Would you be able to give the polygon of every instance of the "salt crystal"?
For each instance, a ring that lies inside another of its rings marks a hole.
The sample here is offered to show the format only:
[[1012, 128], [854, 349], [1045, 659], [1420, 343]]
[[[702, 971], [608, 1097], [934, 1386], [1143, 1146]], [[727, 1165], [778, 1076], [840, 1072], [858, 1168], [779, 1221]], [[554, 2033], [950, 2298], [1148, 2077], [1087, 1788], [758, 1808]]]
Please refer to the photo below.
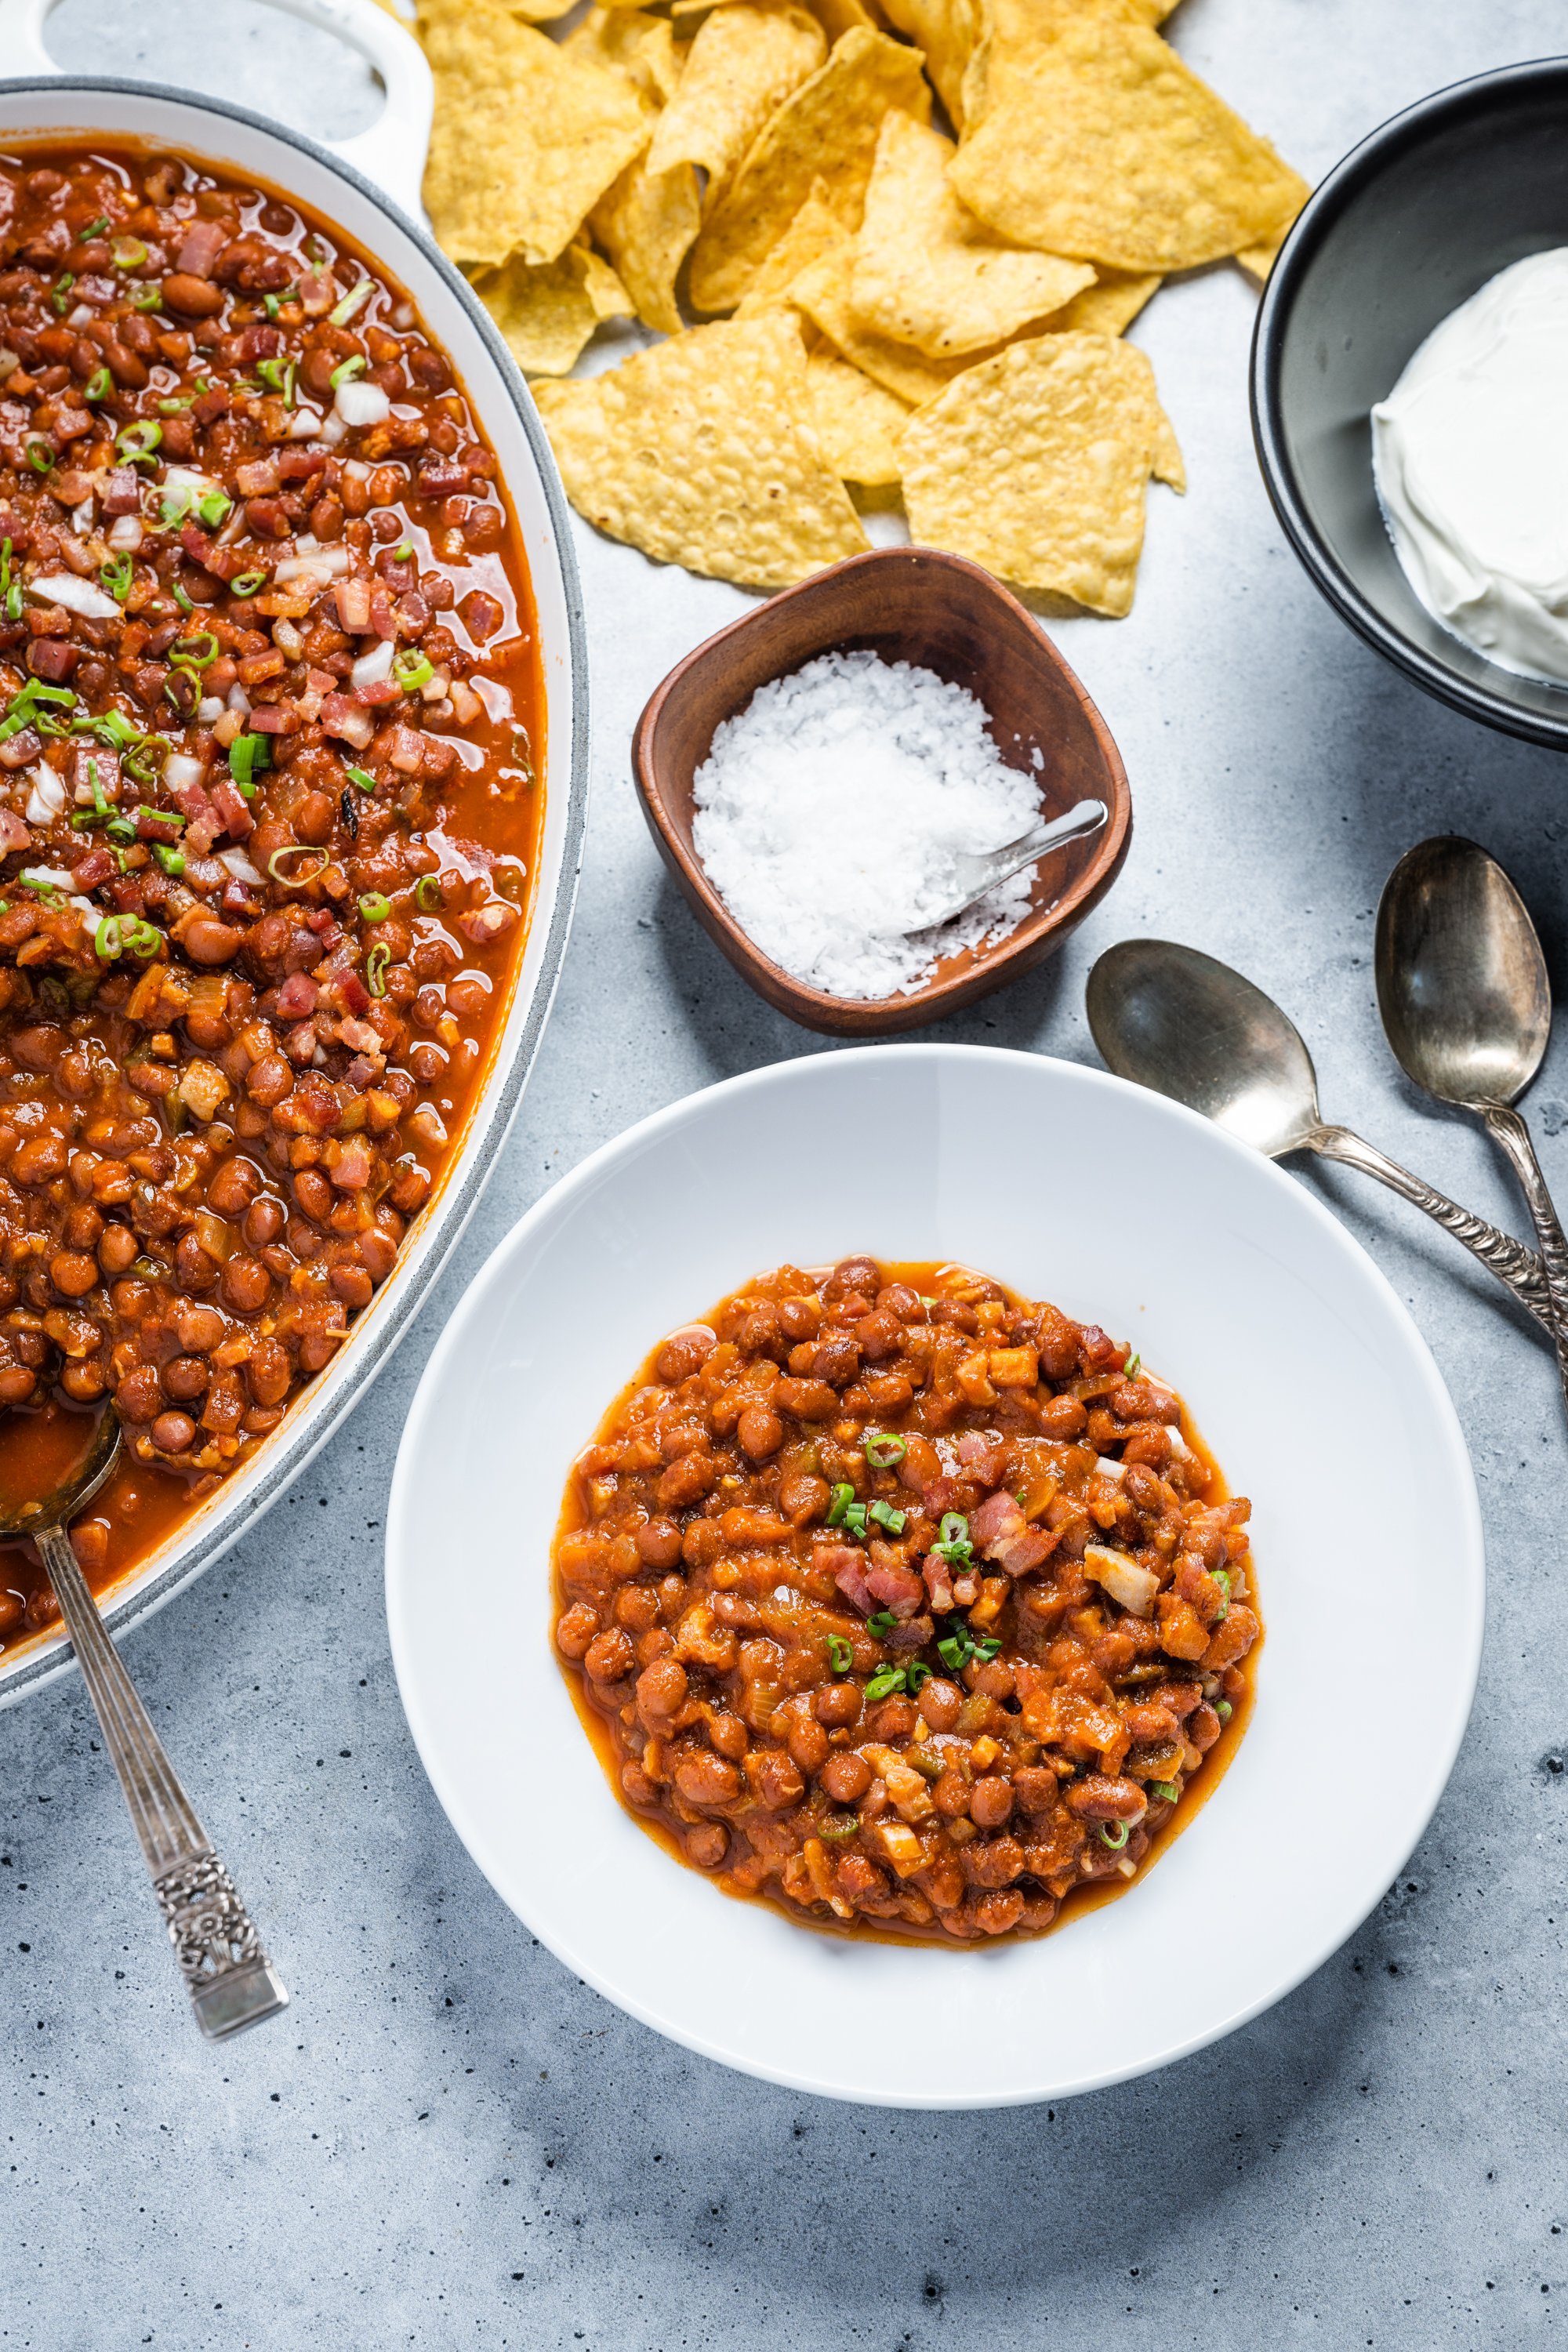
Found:
[[1018, 838], [1040, 815], [1040, 796], [1032, 776], [1003, 761], [976, 697], [923, 667], [860, 651], [827, 654], [759, 688], [743, 709], [717, 729], [708, 759], [694, 777], [694, 848], [730, 913], [763, 953], [799, 981], [837, 997], [875, 999], [913, 990], [946, 955], [979, 946], [1016, 927], [1029, 909], [1031, 875], [1026, 869], [937, 931], [923, 929], [957, 889], [954, 854], [984, 854]]

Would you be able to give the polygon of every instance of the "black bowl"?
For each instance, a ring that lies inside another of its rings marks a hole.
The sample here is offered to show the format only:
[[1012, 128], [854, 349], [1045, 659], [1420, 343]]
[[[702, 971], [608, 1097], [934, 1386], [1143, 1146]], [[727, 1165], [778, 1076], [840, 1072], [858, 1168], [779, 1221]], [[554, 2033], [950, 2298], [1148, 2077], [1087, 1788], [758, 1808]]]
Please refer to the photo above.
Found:
[[1267, 487], [1289, 539], [1320, 591], [1355, 631], [1431, 694], [1488, 725], [1530, 740], [1568, 749], [1568, 688], [1518, 677], [1466, 646], [1426, 613], [1406, 583], [1387, 534], [1373, 488], [1369, 409], [1390, 392], [1416, 348], [1440, 321], [1504, 268], [1535, 252], [1568, 245], [1568, 59], [1549, 59], [1496, 71], [1437, 93], [1384, 124], [1333, 170], [1305, 206], [1273, 270], [1259, 310], [1251, 357], [1254, 438]]

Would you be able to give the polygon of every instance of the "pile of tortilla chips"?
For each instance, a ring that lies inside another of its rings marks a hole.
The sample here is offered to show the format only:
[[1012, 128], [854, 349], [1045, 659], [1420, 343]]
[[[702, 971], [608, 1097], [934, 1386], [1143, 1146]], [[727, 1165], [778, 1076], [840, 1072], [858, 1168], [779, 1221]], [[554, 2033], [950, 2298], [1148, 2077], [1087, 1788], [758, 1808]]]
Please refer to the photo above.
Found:
[[426, 198], [440, 244], [470, 276], [531, 377], [565, 379], [604, 320], [634, 318], [664, 338], [598, 374], [533, 386], [573, 503], [598, 528], [663, 562], [773, 590], [868, 545], [860, 509], [902, 498], [913, 540], [962, 552], [1048, 602], [1123, 615], [1132, 603], [1150, 477], [1183, 488], [1183, 460], [1145, 355], [1121, 337], [1166, 275], [1233, 257], [1262, 277], [1308, 192], [1305, 182], [1194, 75], [1155, 28], [1173, 0], [604, 0], [563, 40], [538, 28], [573, 0], [418, 0], [418, 26], [438, 93]]

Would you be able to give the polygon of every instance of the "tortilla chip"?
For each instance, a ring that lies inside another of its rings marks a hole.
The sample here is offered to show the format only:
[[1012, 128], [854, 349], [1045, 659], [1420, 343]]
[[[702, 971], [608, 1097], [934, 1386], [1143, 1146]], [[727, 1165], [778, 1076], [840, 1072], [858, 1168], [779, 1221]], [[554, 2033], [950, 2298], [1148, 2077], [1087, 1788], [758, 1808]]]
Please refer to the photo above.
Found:
[[831, 207], [825, 182], [814, 181], [810, 195], [752, 278], [751, 288], [735, 312], [742, 318], [779, 304], [795, 279], [818, 258], [847, 242], [847, 234]]
[[826, 61], [827, 45], [818, 22], [803, 7], [789, 4], [761, 5], [737, 0], [710, 15], [693, 39], [679, 89], [657, 125], [647, 157], [648, 172], [657, 174], [684, 163], [699, 166], [709, 173], [704, 209], [712, 212], [763, 129], [783, 102]]
[[680, 334], [684, 325], [675, 293], [680, 268], [700, 230], [701, 211], [697, 172], [689, 164], [679, 164], [667, 173], [654, 175], [639, 156], [593, 208], [589, 220], [594, 235], [610, 257], [642, 322], [668, 335]]
[[1268, 243], [1300, 207], [1300, 177], [1211, 90], [1130, 6], [1082, 6], [1081, 0], [988, 0], [993, 20], [984, 58], [974, 58], [965, 86], [966, 131], [951, 175], [960, 199], [999, 234], [1018, 243], [1142, 274], [1193, 267]]
[[1158, 457], [1163, 467], [1181, 461], [1162, 412], [1148, 356], [1118, 338], [1058, 333], [1019, 342], [963, 374], [906, 424], [900, 444], [904, 497], [912, 541], [960, 552], [1025, 589], [1062, 595], [1094, 611], [1119, 617], [1131, 609], [1144, 528], [1144, 489]]
[[560, 45], [564, 52], [577, 58], [618, 72], [628, 80], [647, 111], [657, 112], [670, 101], [679, 82], [687, 56], [687, 45], [677, 45], [671, 22], [636, 7], [595, 5]]
[[1310, 184], [1298, 175], [1293, 175], [1297, 183], [1297, 200], [1289, 218], [1273, 236], [1255, 246], [1237, 250], [1236, 258], [1246, 270], [1261, 283], [1266, 282], [1280, 249], [1297, 215], [1311, 193]]
[[885, 0], [887, 14], [894, 27], [907, 36], [924, 55], [927, 70], [955, 128], [963, 128], [963, 85], [965, 69], [976, 40], [974, 0]]
[[896, 438], [910, 412], [905, 404], [826, 348], [809, 353], [805, 369], [814, 420], [825, 458], [841, 478], [865, 488], [895, 487], [900, 477]]
[[1149, 301], [1163, 281], [1159, 274], [1133, 274], [1101, 268], [1096, 283], [1086, 289], [1047, 322], [1052, 331], [1088, 331], [1120, 335]]
[[436, 78], [437, 105], [425, 196], [438, 241], [455, 261], [498, 267], [516, 253], [532, 265], [553, 261], [571, 242], [589, 209], [645, 144], [649, 132], [642, 106], [622, 76], [570, 55], [552, 40], [518, 21], [500, 0], [424, 0], [419, 26]]
[[494, 318], [521, 368], [528, 374], [561, 375], [570, 370], [603, 319], [632, 315], [633, 303], [610, 264], [582, 245], [573, 245], [553, 262], [533, 267], [515, 258], [500, 270], [475, 276], [475, 289]]
[[542, 384], [535, 394], [572, 503], [598, 529], [654, 558], [751, 587], [777, 589], [868, 545], [842, 482], [824, 463], [811, 420], [805, 357], [795, 323], [785, 312], [774, 312], [742, 321], [716, 323], [676, 336], [589, 380]]
[[879, 9], [866, 5], [866, 0], [808, 0], [808, 4], [823, 29], [829, 43], [837, 42], [846, 32], [858, 27], [877, 30], [885, 29], [886, 20]]
[[954, 377], [975, 364], [975, 353], [939, 362], [862, 325], [854, 310], [851, 296], [855, 241], [846, 238], [793, 281], [784, 299], [805, 313], [837, 350], [841, 356], [912, 407], [936, 396]]
[[1002, 244], [953, 195], [946, 175], [955, 144], [935, 130], [892, 110], [883, 120], [854, 256], [851, 302], [859, 321], [875, 331], [939, 359], [996, 346], [1029, 322], [1048, 317], [1096, 281], [1090, 266]]
[[827, 202], [847, 230], [858, 229], [881, 120], [895, 106], [923, 122], [930, 119], [930, 95], [917, 53], [885, 35], [858, 27], [842, 36], [824, 66], [795, 92], [763, 131], [703, 230], [692, 257], [690, 288], [693, 303], [703, 310], [724, 310], [736, 305], [820, 178]]

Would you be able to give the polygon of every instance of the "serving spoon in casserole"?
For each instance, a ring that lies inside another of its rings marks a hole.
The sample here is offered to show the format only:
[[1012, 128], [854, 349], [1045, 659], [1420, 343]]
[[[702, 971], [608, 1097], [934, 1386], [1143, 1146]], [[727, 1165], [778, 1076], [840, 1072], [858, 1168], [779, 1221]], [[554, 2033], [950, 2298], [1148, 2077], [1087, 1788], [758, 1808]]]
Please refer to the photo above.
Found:
[[208, 2040], [219, 2041], [284, 2010], [289, 1998], [229, 1876], [184, 1790], [110, 1639], [67, 1532], [68, 1524], [105, 1485], [121, 1457], [122, 1426], [111, 1407], [102, 1412], [89, 1450], [49, 1493], [15, 1504], [0, 1496], [0, 1538], [30, 1538], [47, 1572], [109, 1752], [117, 1771], [200, 2030]]

